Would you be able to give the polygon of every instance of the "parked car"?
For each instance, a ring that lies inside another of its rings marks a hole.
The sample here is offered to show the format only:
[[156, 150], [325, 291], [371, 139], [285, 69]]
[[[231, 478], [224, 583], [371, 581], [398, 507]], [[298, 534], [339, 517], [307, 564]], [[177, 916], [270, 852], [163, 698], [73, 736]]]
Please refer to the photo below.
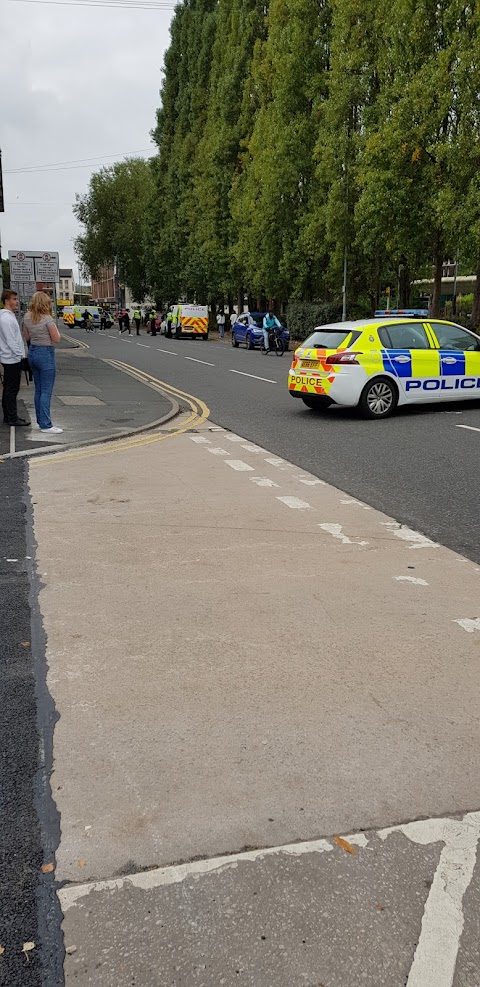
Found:
[[[247, 312], [238, 316], [232, 327], [232, 334], [231, 341], [233, 347], [238, 348], [240, 343], [244, 343], [247, 349], [253, 349], [261, 345], [263, 337], [263, 320], [266, 313]], [[289, 350], [290, 335], [288, 330], [284, 327], [282, 331], [282, 337], [284, 344], [285, 350]]]

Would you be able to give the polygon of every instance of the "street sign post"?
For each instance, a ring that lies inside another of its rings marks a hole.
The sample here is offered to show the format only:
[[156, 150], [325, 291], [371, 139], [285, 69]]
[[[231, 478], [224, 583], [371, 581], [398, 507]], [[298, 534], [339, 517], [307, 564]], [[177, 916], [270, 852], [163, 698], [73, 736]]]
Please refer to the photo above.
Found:
[[33, 251], [26, 251], [9, 251], [11, 286], [18, 292], [21, 304], [23, 308], [36, 289], [40, 290], [47, 285], [51, 285], [53, 309], [56, 313], [56, 284], [59, 278], [59, 252]]

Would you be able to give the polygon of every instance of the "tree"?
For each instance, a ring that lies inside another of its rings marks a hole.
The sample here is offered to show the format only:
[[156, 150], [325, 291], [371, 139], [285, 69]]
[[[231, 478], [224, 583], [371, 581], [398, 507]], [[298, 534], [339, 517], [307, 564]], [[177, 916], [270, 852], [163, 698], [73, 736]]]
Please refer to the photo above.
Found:
[[[430, 261], [434, 270], [434, 287], [430, 313], [439, 316], [442, 270], [445, 256], [451, 253], [456, 241], [445, 207], [452, 197], [452, 164], [458, 153], [466, 79], [459, 74], [460, 54], [468, 38], [474, 7], [456, 0], [395, 0], [385, 12], [384, 46], [380, 49], [379, 66], [380, 83], [378, 128], [368, 137], [360, 179], [362, 190], [357, 215], [362, 240], [372, 249], [382, 243], [389, 253], [397, 258], [404, 255], [409, 269], [418, 271]], [[473, 146], [466, 159], [472, 161]]]
[[303, 236], [305, 218], [310, 209], [314, 171], [313, 151], [316, 138], [316, 119], [312, 109], [325, 95], [329, 53], [330, 10], [326, 0], [271, 0], [268, 18], [268, 35], [263, 43], [257, 42], [252, 68], [252, 77], [258, 104], [253, 130], [243, 159], [244, 171], [238, 175], [232, 191], [232, 210], [238, 234], [236, 256], [245, 273], [246, 283], [251, 291], [284, 301], [290, 296], [300, 297], [311, 294], [314, 289], [313, 269], [315, 260], [308, 251]]
[[150, 275], [157, 292], [173, 300], [183, 293], [194, 295], [201, 301], [206, 293], [206, 274], [199, 255], [188, 247], [197, 207], [194, 190], [195, 161], [206, 120], [212, 50], [214, 42], [217, 12], [216, 0], [186, 0], [176, 10], [171, 29], [171, 44], [165, 58], [165, 71], [161, 94], [162, 104], [157, 113], [157, 124], [153, 134], [159, 150], [153, 169], [155, 188], [150, 204], [151, 216], [148, 226], [148, 241], [151, 248]]
[[88, 193], [83, 196], [77, 195], [73, 211], [85, 231], [75, 240], [75, 247], [82, 264], [94, 278], [101, 267], [116, 262], [122, 279], [128, 286], [135, 298], [142, 299], [149, 288], [146, 266], [145, 222], [153, 186], [151, 164], [143, 159], [132, 158], [101, 169], [91, 177]]
[[10, 261], [7, 259], [2, 259], [2, 265], [3, 285], [4, 289], [9, 288], [10, 286]]
[[215, 39], [213, 47], [209, 97], [205, 125], [195, 158], [191, 222], [190, 253], [199, 258], [200, 267], [204, 270], [208, 295], [212, 299], [231, 294], [243, 296], [241, 270], [235, 260], [234, 247], [237, 237], [237, 228], [232, 218], [230, 199], [232, 184], [241, 167], [241, 151], [250, 135], [254, 120], [253, 107], [250, 98], [250, 73], [255, 41], [265, 34], [265, 17], [263, 0], [219, 0]]

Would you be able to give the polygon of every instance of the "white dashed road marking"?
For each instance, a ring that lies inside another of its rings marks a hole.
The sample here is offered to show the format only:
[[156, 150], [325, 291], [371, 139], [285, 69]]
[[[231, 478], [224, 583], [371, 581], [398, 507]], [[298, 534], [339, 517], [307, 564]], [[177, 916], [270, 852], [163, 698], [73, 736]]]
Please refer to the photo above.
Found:
[[296, 475], [295, 479], [307, 486], [326, 485], [325, 481], [319, 479], [314, 477], [301, 475]]
[[239, 460], [225, 460], [226, 463], [233, 469], [237, 471], [253, 471], [253, 467], [252, 467], [244, 462]]
[[202, 360], [186, 356], [185, 359], [194, 362], [212, 367], [214, 367], [214, 364], [207, 361]]
[[150, 348], [150, 345], [148, 344], [137, 343], [138, 346], [145, 348]]
[[405, 526], [397, 527], [394, 528], [392, 524], [391, 527], [395, 536], [403, 540], [411, 543], [409, 547], [413, 549], [432, 548], [439, 548], [440, 546], [424, 535]]
[[460, 625], [463, 629], [469, 633], [473, 633], [476, 631], [480, 631], [480, 618], [464, 618], [454, 620], [454, 622]]
[[277, 381], [270, 379], [247, 373], [236, 370], [229, 370], [229, 372], [240, 375], [270, 383], [277, 383]]
[[372, 510], [369, 506], [353, 498], [347, 499], [341, 499], [341, 504], [346, 506], [353, 505], [358, 506], [366, 510]]
[[429, 586], [428, 582], [421, 578], [410, 576], [402, 575], [400, 576], [391, 577], [395, 580], [401, 582], [406, 582], [411, 583], [416, 585]]
[[157, 351], [160, 352], [170, 355], [175, 355], [176, 357], [177, 353], [175, 352], [160, 348], [157, 348]]
[[344, 544], [364, 546], [369, 545], [368, 541], [359, 541], [351, 539], [343, 533], [341, 524], [333, 523], [322, 523], [318, 526], [336, 539], [340, 540]]
[[254, 477], [249, 479], [253, 482], [258, 486], [261, 487], [278, 488], [278, 484], [271, 480], [267, 478], [259, 477]]
[[228, 440], [234, 443], [242, 443], [246, 440], [240, 436], [234, 434], [231, 434], [227, 435]]
[[312, 509], [310, 504], [298, 498], [290, 496], [277, 496], [276, 499], [283, 503], [292, 509], [301, 510], [307, 510]]
[[219, 447], [209, 447], [207, 451], [212, 454], [214, 455], [221, 456], [228, 456], [230, 453], [226, 450], [223, 449]]
[[455, 424], [455, 428], [456, 427], [468, 430], [472, 430], [478, 432], [480, 432], [480, 428], [472, 426], [460, 424]]
[[207, 438], [202, 436], [190, 435], [190, 440], [198, 444], [209, 444], [211, 440]]

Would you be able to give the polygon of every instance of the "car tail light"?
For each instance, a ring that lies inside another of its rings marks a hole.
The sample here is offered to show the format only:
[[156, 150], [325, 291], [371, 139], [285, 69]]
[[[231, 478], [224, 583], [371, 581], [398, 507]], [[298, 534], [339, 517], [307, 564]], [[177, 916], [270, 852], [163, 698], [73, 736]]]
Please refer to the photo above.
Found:
[[362, 355], [362, 353], [345, 350], [338, 352], [327, 357], [325, 361], [326, 365], [358, 364], [357, 357]]

